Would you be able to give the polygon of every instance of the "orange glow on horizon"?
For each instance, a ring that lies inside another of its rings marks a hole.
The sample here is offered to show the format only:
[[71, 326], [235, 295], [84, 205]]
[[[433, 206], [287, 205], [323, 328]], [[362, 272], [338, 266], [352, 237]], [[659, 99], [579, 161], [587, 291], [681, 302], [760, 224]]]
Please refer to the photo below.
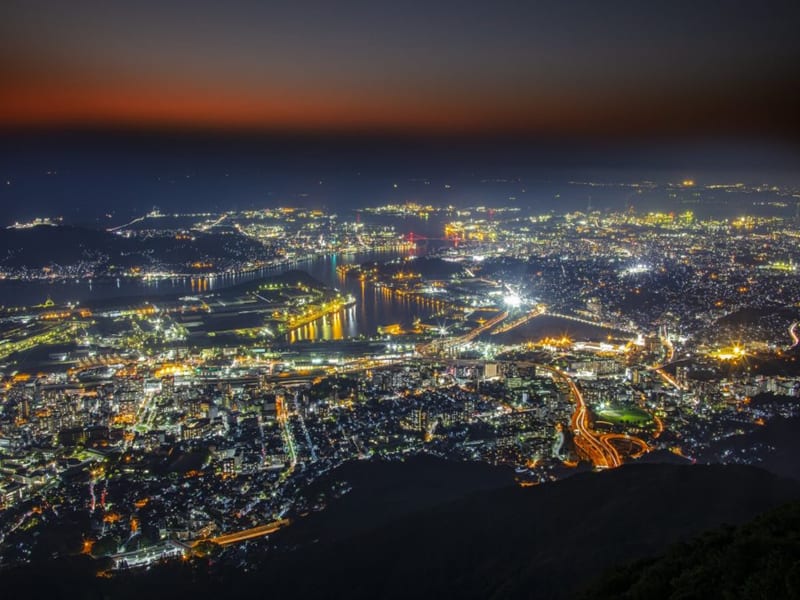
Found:
[[0, 99], [0, 128], [143, 128], [318, 132], [330, 131], [471, 134], [533, 133], [540, 134], [598, 134], [623, 135], [651, 127], [652, 108], [650, 98], [635, 98], [624, 108], [612, 97], [599, 94], [588, 104], [582, 96], [553, 92], [548, 95], [523, 93], [516, 97], [488, 91], [465, 94], [439, 89], [397, 91], [396, 87], [357, 93], [351, 90], [328, 89], [308, 90], [253, 88], [239, 91], [207, 87], [177, 81], [108, 79], [77, 76], [46, 79], [13, 78], [6, 82], [4, 93]]
[[335, 94], [323, 89], [315, 95], [265, 90], [243, 96], [216, 90], [187, 90], [155, 84], [69, 85], [56, 82], [41, 82], [8, 87], [0, 101], [0, 125], [15, 127], [106, 126], [135, 126], [232, 129], [249, 128], [308, 130], [364, 129], [369, 130], [414, 128], [456, 132], [463, 128], [474, 130], [476, 126], [491, 129], [508, 127], [519, 120], [519, 114], [498, 114], [495, 107], [468, 105], [437, 99], [389, 98], [382, 94], [354, 97], [344, 93]]

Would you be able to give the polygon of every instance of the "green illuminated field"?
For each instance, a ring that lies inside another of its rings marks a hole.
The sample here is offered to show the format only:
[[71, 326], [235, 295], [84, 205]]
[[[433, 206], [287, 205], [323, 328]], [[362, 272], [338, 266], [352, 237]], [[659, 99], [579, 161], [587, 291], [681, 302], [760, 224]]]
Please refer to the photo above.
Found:
[[599, 419], [615, 424], [633, 425], [640, 427], [646, 426], [652, 422], [652, 418], [650, 414], [640, 408], [631, 406], [611, 406], [596, 411]]

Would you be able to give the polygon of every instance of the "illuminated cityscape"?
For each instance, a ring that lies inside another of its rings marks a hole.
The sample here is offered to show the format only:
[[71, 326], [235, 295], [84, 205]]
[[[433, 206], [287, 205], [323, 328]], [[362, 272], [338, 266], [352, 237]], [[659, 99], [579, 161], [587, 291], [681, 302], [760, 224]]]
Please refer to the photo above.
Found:
[[603, 600], [776, 599], [800, 597], [800, 82], [800, 4], [793, 0], [675, 2], [552, 0], [329, 2], [31, 0], [5, 3], [0, 26], [0, 563], [0, 597], [39, 599], [346, 600], [485, 599]]
[[[130, 567], [267, 537], [347, 492], [346, 483], [324, 477], [351, 460], [405, 460], [418, 454], [509, 467], [518, 486], [555, 482], [577, 469], [609, 470], [645, 456], [668, 452], [686, 463], [711, 460], [755, 464], [765, 459], [763, 448], [739, 449], [725, 443], [774, 420], [800, 416], [800, 371], [796, 365], [800, 286], [794, 267], [800, 259], [790, 189], [768, 192], [785, 214], [700, 219], [690, 210], [669, 213], [597, 211], [535, 214], [482, 207], [381, 206], [346, 216], [289, 208], [168, 216], [155, 211], [106, 232], [105, 247], [138, 239], [167, 241], [203, 253], [178, 264], [151, 257], [122, 267], [107, 253], [66, 265], [54, 260], [36, 268], [6, 261], [3, 284], [32, 286], [44, 301], [2, 308], [2, 549], [4, 562], [25, 561], [36, 541], [30, 535], [67, 510], [81, 513], [87, 528], [80, 533], [89, 554], [113, 558], [113, 569]], [[94, 301], [93, 288], [152, 290], [145, 300], [132, 295]], [[81, 300], [58, 302], [47, 296], [68, 279]], [[33, 243], [53, 225], [43, 219], [22, 229]], [[401, 229], [409, 213], [434, 233], [425, 236]], [[213, 253], [197, 243], [204, 236], [224, 238]], [[390, 216], [386, 225], [370, 223], [371, 215]], [[327, 482], [313, 499], [306, 491]]]

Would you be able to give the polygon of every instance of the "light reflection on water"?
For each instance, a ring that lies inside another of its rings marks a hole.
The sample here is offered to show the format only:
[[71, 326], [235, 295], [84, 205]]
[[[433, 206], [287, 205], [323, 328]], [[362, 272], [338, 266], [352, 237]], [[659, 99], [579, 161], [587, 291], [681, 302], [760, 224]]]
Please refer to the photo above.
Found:
[[434, 302], [408, 297], [396, 297], [388, 291], [356, 279], [346, 279], [335, 269], [339, 265], [378, 260], [383, 262], [409, 253], [398, 251], [384, 251], [358, 254], [331, 255], [248, 272], [192, 277], [177, 277], [151, 280], [116, 278], [85, 280], [64, 280], [45, 282], [0, 281], [0, 305], [31, 305], [40, 303], [49, 298], [58, 304], [69, 302], [91, 303], [97, 301], [116, 299], [146, 300], [157, 301], [158, 297], [174, 294], [203, 294], [297, 270], [304, 271], [324, 284], [350, 294], [356, 299], [356, 304], [307, 324], [287, 335], [290, 341], [309, 340], [329, 340], [375, 335], [379, 326], [396, 323], [409, 327], [415, 318], [426, 318], [438, 310]]

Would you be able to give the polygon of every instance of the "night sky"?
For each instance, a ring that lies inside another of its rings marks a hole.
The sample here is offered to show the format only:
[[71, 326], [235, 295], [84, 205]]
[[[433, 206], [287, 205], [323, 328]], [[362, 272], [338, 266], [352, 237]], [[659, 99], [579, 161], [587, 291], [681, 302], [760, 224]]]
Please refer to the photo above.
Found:
[[656, 0], [462, 1], [373, 1], [217, 2], [207, 0], [150, 2], [6, 0], [0, 10], [0, 126], [7, 129], [120, 128], [349, 133], [489, 134], [646, 137], [695, 135], [776, 137], [796, 141], [800, 132], [800, 84], [796, 75], [800, 59], [797, 1]]

